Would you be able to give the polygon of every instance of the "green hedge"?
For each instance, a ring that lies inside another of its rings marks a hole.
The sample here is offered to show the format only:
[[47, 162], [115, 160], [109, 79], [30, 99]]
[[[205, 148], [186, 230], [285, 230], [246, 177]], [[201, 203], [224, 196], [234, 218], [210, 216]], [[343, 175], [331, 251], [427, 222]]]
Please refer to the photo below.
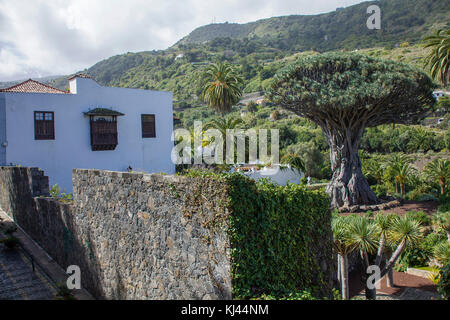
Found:
[[[281, 299], [307, 291], [315, 297], [323, 298], [332, 296], [331, 285], [332, 252], [331, 243], [331, 215], [329, 207], [329, 199], [323, 191], [309, 190], [304, 186], [292, 184], [285, 186], [278, 186], [266, 181], [256, 183], [252, 180], [240, 174], [232, 174], [226, 177], [229, 187], [229, 208], [232, 213], [229, 217], [232, 264], [233, 296], [238, 299], [257, 298], [263, 296], [272, 296]], [[326, 272], [320, 269], [325, 266]]]

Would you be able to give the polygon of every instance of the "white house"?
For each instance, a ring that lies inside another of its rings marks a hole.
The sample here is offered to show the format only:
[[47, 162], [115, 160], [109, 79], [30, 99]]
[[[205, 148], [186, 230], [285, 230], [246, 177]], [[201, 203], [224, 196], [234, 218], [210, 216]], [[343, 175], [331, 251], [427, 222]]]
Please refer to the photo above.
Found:
[[69, 91], [65, 92], [30, 79], [22, 83], [6, 89], [0, 89], [0, 165], [13, 165], [35, 166], [44, 170], [49, 177], [51, 185], [58, 184], [63, 190], [72, 191], [72, 168], [101, 169], [119, 171], [133, 170], [137, 171], [175, 173], [175, 166], [171, 160], [173, 122], [172, 93], [156, 91], [122, 88], [103, 87], [87, 75], [78, 75], [69, 79]]
[[247, 176], [257, 181], [263, 178], [268, 178], [273, 182], [279, 185], [285, 185], [289, 182], [290, 183], [301, 184], [301, 179], [305, 176], [303, 172], [299, 172], [297, 169], [293, 169], [290, 165], [275, 165], [271, 167], [265, 167], [260, 170], [253, 167], [252, 168], [246, 167], [244, 171], [243, 168], [233, 168], [231, 172], [237, 171], [241, 171]]

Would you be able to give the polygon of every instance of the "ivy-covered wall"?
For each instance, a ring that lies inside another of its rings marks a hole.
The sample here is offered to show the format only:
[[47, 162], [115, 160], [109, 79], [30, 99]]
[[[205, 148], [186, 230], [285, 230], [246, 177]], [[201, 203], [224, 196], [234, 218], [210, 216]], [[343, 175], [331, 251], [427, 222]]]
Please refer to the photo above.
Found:
[[281, 187], [264, 182], [257, 183], [237, 173], [229, 175], [195, 174], [180, 177], [94, 170], [73, 170], [74, 204], [63, 204], [53, 199], [40, 196], [48, 194], [48, 180], [38, 168], [0, 167], [0, 206], [64, 268], [71, 264], [80, 265], [83, 286], [96, 297], [110, 299], [243, 299], [265, 297], [285, 298], [291, 296], [304, 297], [305, 290], [317, 298], [331, 297], [332, 277], [334, 270], [331, 248], [331, 214], [328, 208], [329, 200], [322, 191], [313, 191], [297, 185]]
[[256, 182], [240, 174], [214, 175], [197, 173], [205, 178], [223, 180], [227, 186], [228, 198], [228, 231], [231, 249], [231, 272], [233, 297], [240, 299], [268, 297], [278, 298], [303, 297], [306, 291], [316, 298], [330, 298], [332, 294], [334, 267], [332, 248], [331, 216], [328, 197], [322, 190], [309, 190], [304, 186], [293, 184], [278, 186], [266, 181]]

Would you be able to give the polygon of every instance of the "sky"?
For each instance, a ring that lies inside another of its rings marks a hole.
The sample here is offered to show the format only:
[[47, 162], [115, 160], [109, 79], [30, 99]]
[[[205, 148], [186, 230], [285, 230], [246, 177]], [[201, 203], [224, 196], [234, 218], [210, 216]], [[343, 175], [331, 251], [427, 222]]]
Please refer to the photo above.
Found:
[[52, 75], [66, 75], [85, 69], [102, 60], [121, 53], [166, 49], [198, 27], [214, 22], [245, 23], [269, 17], [296, 14], [315, 14], [333, 11], [338, 7], [344, 7], [364, 2], [360, 0], [182, 0], [0, 0], [0, 81], [7, 81], [41, 77]]

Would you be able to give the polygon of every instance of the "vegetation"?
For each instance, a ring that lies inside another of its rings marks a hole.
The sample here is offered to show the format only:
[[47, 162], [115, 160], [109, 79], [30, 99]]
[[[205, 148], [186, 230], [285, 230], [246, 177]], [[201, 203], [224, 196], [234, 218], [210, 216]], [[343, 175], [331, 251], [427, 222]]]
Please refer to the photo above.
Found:
[[268, 298], [283, 299], [330, 298], [331, 289], [321, 270], [320, 259], [329, 259], [328, 263], [332, 263], [331, 247], [325, 239], [331, 240], [330, 227], [331, 219], [328, 197], [320, 190], [315, 191], [309, 190], [304, 185], [289, 184], [285, 186], [278, 186], [264, 179], [257, 182], [239, 173], [230, 174], [226, 173], [216, 174], [206, 170], [190, 170], [185, 175], [189, 177], [199, 177], [211, 179], [222, 179], [229, 187], [228, 211], [233, 212], [228, 219], [232, 261], [231, 268], [233, 295], [236, 299], [263, 299]]
[[[448, 21], [448, 7], [440, 0], [417, 0], [413, 2], [401, 0], [382, 0], [375, 3], [380, 6], [383, 16], [383, 29], [379, 31], [369, 30], [366, 26], [368, 3], [363, 3], [348, 7], [325, 14], [310, 16], [295, 15], [271, 18], [245, 24], [226, 23], [212, 24], [198, 28], [177, 43], [176, 46], [180, 48], [192, 44], [198, 44], [207, 41], [213, 41], [217, 38], [229, 38], [229, 42], [241, 40], [241, 46], [248, 50], [252, 49], [252, 43], [259, 43], [280, 50], [290, 50], [294, 52], [310, 50], [327, 51], [345, 48], [349, 50], [368, 47], [374, 44], [384, 47], [407, 42], [412, 43], [420, 39], [423, 35], [424, 30], [436, 25], [437, 21]], [[229, 49], [237, 50], [238, 46], [230, 44]]]
[[424, 39], [426, 48], [432, 48], [432, 50], [425, 60], [425, 65], [429, 67], [432, 77], [437, 80], [441, 81], [441, 82], [445, 88], [448, 83], [449, 76], [450, 60], [450, 29], [445, 31], [443, 30], [438, 30], [435, 34]]
[[237, 73], [229, 63], [224, 62], [224, 63], [213, 64], [207, 67], [205, 72], [204, 81], [202, 88], [202, 96], [207, 105], [223, 115], [223, 114], [231, 111], [231, 107], [239, 102], [242, 94], [241, 88], [243, 81], [241, 77]]
[[434, 85], [429, 77], [422, 72], [405, 65], [354, 54], [325, 54], [304, 58], [287, 67], [277, 75], [268, 95], [274, 103], [299, 115], [309, 119], [321, 127], [330, 147], [333, 178], [326, 191], [331, 195], [332, 206], [337, 207], [378, 203], [377, 198], [370, 188], [361, 170], [361, 164], [358, 151], [365, 128], [390, 123], [414, 123], [426, 116], [436, 102], [431, 93]]
[[51, 196], [59, 201], [64, 202], [71, 202], [73, 197], [72, 194], [73, 193], [69, 193], [61, 192], [61, 190], [58, 184], [54, 184], [56, 185], [53, 185], [49, 192]]
[[448, 264], [441, 270], [440, 277], [440, 281], [437, 287], [438, 291], [442, 298], [447, 300], [450, 299], [450, 264]]

